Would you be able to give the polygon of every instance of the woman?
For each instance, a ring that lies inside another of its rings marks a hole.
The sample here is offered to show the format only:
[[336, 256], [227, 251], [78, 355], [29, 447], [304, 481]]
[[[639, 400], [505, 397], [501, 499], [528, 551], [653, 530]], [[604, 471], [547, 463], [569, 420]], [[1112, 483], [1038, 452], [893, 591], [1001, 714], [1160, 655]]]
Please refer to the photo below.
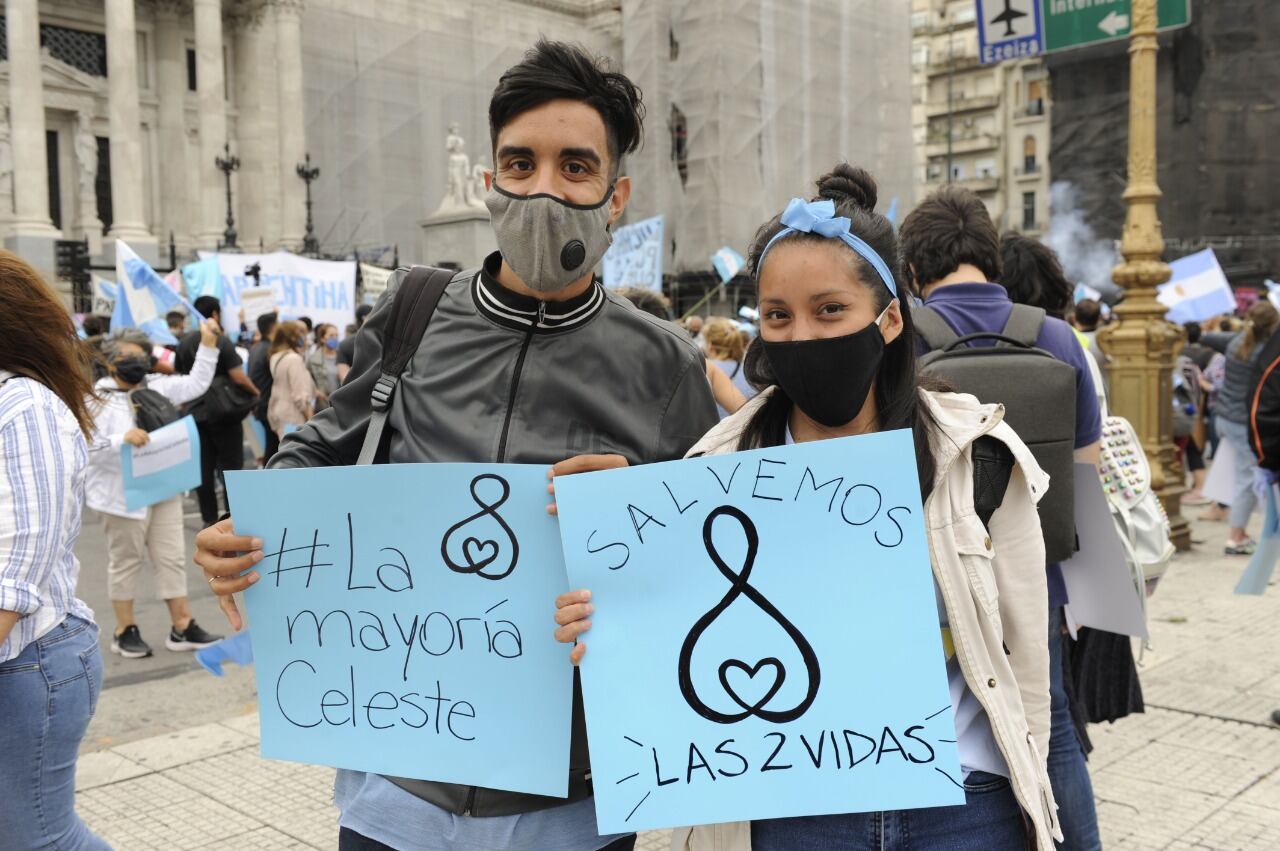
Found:
[[306, 357], [306, 365], [316, 389], [316, 412], [328, 407], [328, 398], [339, 386], [337, 375], [337, 352], [339, 341], [337, 326], [321, 322], [314, 330], [315, 347]]
[[80, 344], [71, 318], [33, 268], [13, 254], [0, 250], [0, 445], [4, 450], [0, 473], [0, 720], [0, 845], [13, 851], [41, 849], [110, 850], [75, 814], [76, 755], [100, 693], [103, 667], [93, 612], [74, 595], [80, 566], [73, 550], [80, 530], [89, 437], [93, 424], [88, 401], [92, 396], [88, 350]]
[[742, 407], [756, 392], [747, 380], [743, 362], [745, 347], [742, 334], [734, 321], [723, 317], [714, 317], [705, 323], [703, 332], [704, 348], [707, 359], [707, 371], [717, 403], [719, 415], [722, 420]]
[[277, 325], [269, 352], [269, 367], [273, 380], [271, 395], [268, 406], [268, 423], [280, 438], [312, 417], [315, 394], [315, 384], [304, 362], [303, 353], [307, 345], [305, 326], [296, 321], [283, 321]]
[[206, 392], [214, 376], [218, 356], [216, 323], [202, 322], [200, 344], [190, 375], [155, 374], [149, 354], [151, 342], [145, 333], [135, 329], [123, 329], [106, 338], [100, 347], [109, 372], [95, 384], [96, 398], [92, 405], [94, 428], [89, 450], [86, 491], [86, 505], [103, 515], [108, 552], [107, 585], [116, 623], [110, 650], [126, 659], [151, 657], [153, 649], [144, 641], [134, 616], [134, 603], [145, 556], [150, 556], [159, 596], [166, 602], [172, 624], [165, 645], [171, 651], [194, 651], [220, 640], [222, 636], [208, 633], [193, 620], [187, 596], [187, 548], [185, 539], [183, 498], [180, 494], [139, 509], [128, 509], [123, 479], [121, 448], [125, 443], [138, 448], [150, 442], [148, 432], [139, 426], [134, 414], [142, 400], [133, 392], [142, 389], [157, 392], [175, 406], [197, 399]]
[[1228, 345], [1225, 358], [1224, 380], [1215, 402], [1217, 430], [1220, 436], [1231, 444], [1235, 459], [1234, 496], [1229, 509], [1227, 542], [1223, 551], [1228, 555], [1252, 555], [1257, 543], [1248, 536], [1245, 528], [1258, 501], [1253, 488], [1257, 459], [1249, 442], [1248, 428], [1250, 395], [1260, 354], [1264, 344], [1280, 324], [1280, 314], [1268, 301], [1259, 301], [1248, 309], [1244, 328]]
[[[1025, 567], [1045, 561], [1035, 502], [1048, 480], [1025, 446], [1002, 420], [1002, 410], [969, 397], [920, 388], [916, 374], [914, 337], [908, 302], [899, 300], [898, 252], [892, 224], [874, 212], [876, 185], [866, 172], [843, 164], [818, 182], [821, 204], [793, 200], [785, 213], [760, 228], [749, 255], [762, 313], [760, 335], [747, 354], [747, 375], [763, 392], [705, 436], [689, 455], [713, 454], [911, 427], [934, 563], [939, 622], [949, 651], [947, 663], [967, 805], [882, 813], [864, 813], [756, 821], [725, 845], [726, 825], [677, 833], [675, 847], [753, 849], [905, 848], [908, 822], [910, 849], [1027, 848], [1030, 830], [1040, 851], [1052, 851], [1059, 832], [1045, 761], [1050, 727], [1045, 573]], [[999, 504], [975, 506], [973, 444], [979, 439], [1003, 444], [1016, 461]], [[557, 599], [557, 640], [572, 643], [590, 628], [589, 591], [574, 591]], [[579, 661], [587, 647], [580, 641], [570, 658]]]

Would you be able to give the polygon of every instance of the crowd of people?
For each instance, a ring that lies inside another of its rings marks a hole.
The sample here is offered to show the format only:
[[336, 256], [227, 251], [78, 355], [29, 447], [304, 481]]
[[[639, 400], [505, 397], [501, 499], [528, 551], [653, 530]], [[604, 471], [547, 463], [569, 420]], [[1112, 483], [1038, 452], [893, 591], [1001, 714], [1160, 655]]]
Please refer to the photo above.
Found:
[[[485, 198], [499, 249], [477, 269], [455, 275], [395, 396], [384, 456], [395, 462], [503, 462], [550, 464], [552, 476], [909, 428], [933, 547], [937, 623], [942, 636], [966, 802], [954, 807], [772, 819], [676, 831], [674, 846], [681, 849], [964, 848], [1101, 848], [1087, 761], [1086, 723], [1073, 700], [1063, 556], [1048, 534], [1073, 518], [1045, 514], [1046, 463], [993, 400], [959, 392], [933, 372], [934, 331], [992, 345], [1030, 317], [1029, 342], [1075, 391], [1066, 461], [1097, 464], [1106, 400], [1098, 302], [1075, 302], [1054, 252], [1029, 237], [1000, 235], [978, 196], [950, 186], [923, 200], [897, 228], [878, 211], [876, 180], [862, 168], [840, 163], [758, 228], [746, 265], [759, 307], [758, 326], [720, 317], [675, 324], [660, 294], [606, 292], [593, 274], [634, 188], [621, 166], [642, 137], [642, 95], [632, 82], [576, 47], [543, 41], [502, 75], [488, 108], [495, 159]], [[136, 511], [125, 507], [120, 447], [146, 445], [155, 426], [185, 411], [197, 420], [202, 470], [195, 558], [234, 630], [244, 626], [234, 596], [256, 581], [262, 542], [238, 534], [221, 498], [220, 473], [245, 465], [245, 416], [262, 425], [259, 462], [273, 469], [356, 464], [372, 414], [370, 402], [404, 269], [397, 272], [377, 307], [361, 307], [351, 332], [269, 314], [228, 336], [217, 299], [196, 300], [203, 323], [171, 317], [179, 341], [168, 352], [135, 330], [108, 330], [97, 316], [84, 321], [85, 341], [46, 284], [19, 257], [0, 251], [0, 514], [18, 522], [0, 527], [0, 831], [7, 848], [106, 848], [74, 814], [75, 754], [100, 694], [102, 670], [94, 615], [78, 597], [75, 546], [84, 504], [104, 516], [115, 652], [129, 658], [151, 654], [132, 616], [145, 555], [173, 622], [165, 647], [185, 651], [217, 641], [190, 616], [181, 495]], [[630, 849], [636, 835], [599, 835], [582, 706], [575, 699], [567, 800], [340, 769], [334, 785], [342, 849]], [[1252, 552], [1245, 530], [1259, 458], [1274, 482], [1278, 453], [1249, 423], [1275, 422], [1277, 322], [1274, 309], [1251, 308], [1239, 333], [1216, 345], [1202, 334], [1188, 345], [1195, 412], [1238, 452], [1227, 553]], [[596, 612], [589, 588], [556, 599], [553, 629], [574, 665], [584, 658]], [[1105, 670], [1126, 672], [1100, 687], [1130, 690], [1133, 656], [1127, 638], [1107, 643]], [[1193, 477], [1205, 449], [1193, 429], [1181, 438]], [[540, 388], [537, 395], [514, 392], [522, 380]], [[1118, 714], [1141, 710], [1140, 697], [1124, 703]]]

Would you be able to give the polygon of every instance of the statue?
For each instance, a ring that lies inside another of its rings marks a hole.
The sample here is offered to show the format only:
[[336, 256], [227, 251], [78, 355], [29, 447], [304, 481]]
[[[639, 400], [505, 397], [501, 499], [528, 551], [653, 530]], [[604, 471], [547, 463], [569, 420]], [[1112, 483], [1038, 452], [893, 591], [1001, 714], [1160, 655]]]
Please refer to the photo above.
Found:
[[458, 123], [450, 123], [449, 134], [446, 141], [446, 147], [449, 153], [448, 168], [448, 182], [446, 194], [440, 208], [464, 208], [470, 205], [470, 186], [471, 173], [469, 157], [465, 152], [465, 140], [460, 135], [460, 129]]
[[96, 217], [96, 187], [98, 164], [98, 143], [90, 128], [91, 116], [87, 110], [81, 110], [78, 114], [78, 118], [74, 144], [74, 148], [79, 166], [79, 189], [81, 204], [92, 203], [91, 209]]
[[485, 209], [484, 198], [487, 193], [484, 176], [487, 169], [486, 165], [478, 162], [472, 167], [471, 178], [468, 188], [469, 192], [468, 202], [470, 206]]
[[14, 210], [13, 205], [13, 179], [14, 173], [13, 158], [7, 107], [0, 117], [0, 205], [4, 214], [12, 214]]

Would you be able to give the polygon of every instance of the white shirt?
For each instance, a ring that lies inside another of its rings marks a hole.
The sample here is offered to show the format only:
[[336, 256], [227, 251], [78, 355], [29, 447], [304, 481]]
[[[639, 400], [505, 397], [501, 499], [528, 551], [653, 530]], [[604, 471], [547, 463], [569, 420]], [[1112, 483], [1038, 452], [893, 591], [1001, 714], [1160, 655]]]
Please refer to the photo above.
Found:
[[[86, 504], [93, 509], [107, 514], [134, 519], [145, 519], [148, 508], [129, 511], [126, 506], [120, 450], [125, 433], [134, 428], [135, 424], [127, 392], [121, 390], [113, 377], [108, 376], [99, 380], [95, 386], [102, 401], [91, 406], [95, 422], [89, 453], [86, 487]], [[200, 345], [190, 375], [148, 374], [143, 386], [160, 393], [177, 405], [196, 399], [206, 392], [214, 377], [219, 351], [214, 347]]]

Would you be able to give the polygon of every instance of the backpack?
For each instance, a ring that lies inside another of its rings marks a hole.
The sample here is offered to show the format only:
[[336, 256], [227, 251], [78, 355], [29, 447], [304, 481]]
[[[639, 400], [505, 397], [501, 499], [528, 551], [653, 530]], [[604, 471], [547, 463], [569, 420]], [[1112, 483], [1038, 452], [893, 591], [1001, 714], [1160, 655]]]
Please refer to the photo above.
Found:
[[414, 265], [409, 271], [396, 293], [383, 336], [381, 374], [371, 393], [371, 416], [357, 464], [387, 463], [386, 423], [391, 402], [400, 378], [419, 346], [441, 296], [456, 274], [453, 270]]
[[145, 384], [128, 392], [128, 399], [136, 427], [148, 432], [153, 432], [160, 428], [178, 421], [182, 416], [177, 407], [165, 396], [157, 391], [147, 388]]
[[[982, 332], [959, 337], [936, 311], [924, 305], [913, 310], [914, 327], [931, 350], [919, 359], [919, 373], [943, 381], [955, 389], [976, 396], [981, 402], [1004, 404], [1004, 418], [1031, 451], [1042, 469], [1050, 476], [1051, 485], [1038, 504], [1047, 563], [1064, 562], [1077, 550], [1074, 517], [1074, 458], [1076, 414], [1076, 369], [1035, 345], [1046, 314], [1042, 309], [1015, 304], [1002, 332]], [[995, 340], [995, 346], [969, 346], [978, 340]]]
[[1141, 599], [1151, 595], [1176, 550], [1170, 540], [1170, 525], [1162, 504], [1151, 487], [1151, 478], [1148, 460], [1134, 429], [1126, 419], [1116, 416], [1105, 416], [1103, 423], [1099, 471], [1105, 495]]

